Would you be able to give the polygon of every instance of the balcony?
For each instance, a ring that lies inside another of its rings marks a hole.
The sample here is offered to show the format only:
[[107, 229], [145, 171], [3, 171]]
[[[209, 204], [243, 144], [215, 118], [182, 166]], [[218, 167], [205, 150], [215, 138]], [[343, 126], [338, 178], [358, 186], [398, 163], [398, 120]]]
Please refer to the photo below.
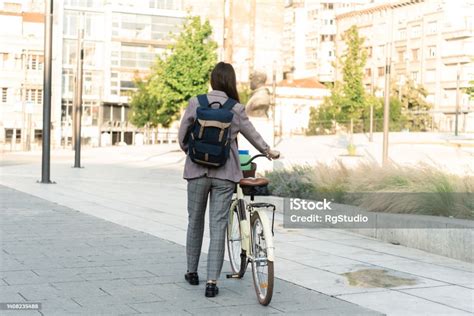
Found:
[[460, 53], [457, 54], [453, 52], [454, 53], [450, 53], [442, 54], [441, 58], [444, 64], [446, 65], [465, 64], [470, 62], [472, 57], [466, 54]]
[[464, 29], [454, 30], [444, 31], [443, 34], [443, 38], [448, 41], [451, 40], [459, 40], [468, 38], [474, 36], [474, 28], [466, 29], [468, 28]]

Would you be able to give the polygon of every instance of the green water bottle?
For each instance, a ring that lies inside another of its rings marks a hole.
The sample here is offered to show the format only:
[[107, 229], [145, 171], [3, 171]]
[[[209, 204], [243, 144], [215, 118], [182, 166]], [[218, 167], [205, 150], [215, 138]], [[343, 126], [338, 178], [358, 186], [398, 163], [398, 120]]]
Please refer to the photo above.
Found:
[[[239, 160], [241, 164], [244, 163], [248, 162], [251, 158], [251, 157], [249, 154], [249, 150], [239, 150]], [[251, 170], [251, 164], [249, 164], [245, 166], [241, 166], [241, 170]]]

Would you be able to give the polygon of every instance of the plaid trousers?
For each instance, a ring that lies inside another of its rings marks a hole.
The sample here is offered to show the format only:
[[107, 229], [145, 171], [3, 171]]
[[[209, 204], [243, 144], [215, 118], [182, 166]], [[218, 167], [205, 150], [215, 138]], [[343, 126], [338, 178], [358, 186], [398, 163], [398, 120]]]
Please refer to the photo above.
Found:
[[187, 187], [188, 209], [188, 224], [186, 246], [188, 272], [197, 272], [202, 245], [206, 210], [208, 196], [210, 196], [209, 215], [210, 241], [207, 264], [207, 280], [217, 280], [221, 272], [224, 258], [225, 248], [225, 235], [228, 218], [229, 210], [235, 186], [234, 182], [204, 176], [204, 177], [188, 180]]

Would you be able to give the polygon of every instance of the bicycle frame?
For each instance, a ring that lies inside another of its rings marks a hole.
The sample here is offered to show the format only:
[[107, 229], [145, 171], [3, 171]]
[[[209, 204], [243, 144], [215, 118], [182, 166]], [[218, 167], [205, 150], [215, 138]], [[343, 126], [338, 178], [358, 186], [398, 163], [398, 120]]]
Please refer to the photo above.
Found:
[[[244, 212], [244, 214], [239, 214], [240, 218], [241, 245], [242, 249], [246, 251], [247, 256], [251, 262], [255, 260], [255, 259], [251, 245], [252, 245], [252, 241], [250, 222], [250, 216], [255, 212], [259, 214], [262, 224], [268, 228], [271, 227], [268, 218], [266, 214], [263, 210], [254, 209], [251, 203], [242, 209], [240, 207], [241, 212]], [[267, 259], [270, 261], [274, 261], [274, 253], [273, 236], [265, 234], [265, 238], [267, 247]], [[240, 200], [244, 200], [244, 195], [241, 187], [237, 184], [236, 194], [236, 198], [232, 202], [230, 210], [234, 210]], [[268, 233], [271, 229], [268, 229], [263, 232]], [[230, 216], [230, 221], [233, 221], [233, 216]]]

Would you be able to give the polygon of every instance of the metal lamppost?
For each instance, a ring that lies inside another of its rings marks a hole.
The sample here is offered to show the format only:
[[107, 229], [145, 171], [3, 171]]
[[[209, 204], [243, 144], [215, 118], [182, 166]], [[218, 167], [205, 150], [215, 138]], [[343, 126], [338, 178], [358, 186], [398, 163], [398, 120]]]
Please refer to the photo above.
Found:
[[460, 103], [460, 76], [461, 70], [460, 63], [458, 60], [457, 64], [456, 77], [456, 99], [455, 118], [455, 136], [458, 136], [459, 121]]
[[[369, 137], [369, 142], [373, 142], [373, 137], [374, 117], [374, 106], [372, 102], [370, 105], [370, 118]], [[375, 73], [375, 68], [372, 61], [371, 74], [371, 92], [372, 96], [375, 96], [375, 77], [374, 79]]]
[[[275, 127], [276, 107], [276, 63], [274, 60], [273, 64], [272, 75], [272, 120], [273, 140], [273, 146], [276, 146], [275, 133]], [[278, 136], [281, 138], [281, 135]]]
[[383, 124], [383, 145], [382, 164], [385, 165], [388, 163], [389, 132], [390, 108], [390, 93], [391, 59], [393, 39], [393, 13], [394, 15], [393, 8], [391, 9], [390, 24], [390, 36], [386, 46], [386, 54], [385, 77], [384, 101]]
[[50, 158], [51, 124], [51, 113], [52, 69], [52, 30], [53, 8], [53, 0], [46, 1], [45, 15], [46, 19], [45, 28], [45, 35], [44, 50], [45, 58], [43, 82], [43, 124], [42, 147], [42, 172], [41, 183], [48, 184], [53, 182], [50, 179]]
[[459, 117], [461, 110], [461, 86], [460, 88], [461, 82], [461, 66], [470, 62], [470, 57], [465, 55], [452, 55], [444, 57], [447, 59], [444, 63], [447, 66], [456, 66], [456, 93], [455, 116], [455, 136], [459, 136]]
[[74, 168], [81, 168], [81, 162], [80, 164], [81, 154], [81, 132], [82, 110], [82, 98], [83, 76], [83, 60], [84, 56], [83, 41], [84, 32], [83, 25], [83, 17], [81, 14], [80, 19], [80, 28], [78, 32], [77, 55], [76, 86], [74, 108], [74, 143], [75, 157]]
[[384, 101], [383, 124], [383, 153], [382, 162], [384, 165], [388, 162], [389, 130], [390, 101], [390, 85], [391, 63], [391, 43], [387, 43], [387, 53], [385, 71], [385, 78]]

